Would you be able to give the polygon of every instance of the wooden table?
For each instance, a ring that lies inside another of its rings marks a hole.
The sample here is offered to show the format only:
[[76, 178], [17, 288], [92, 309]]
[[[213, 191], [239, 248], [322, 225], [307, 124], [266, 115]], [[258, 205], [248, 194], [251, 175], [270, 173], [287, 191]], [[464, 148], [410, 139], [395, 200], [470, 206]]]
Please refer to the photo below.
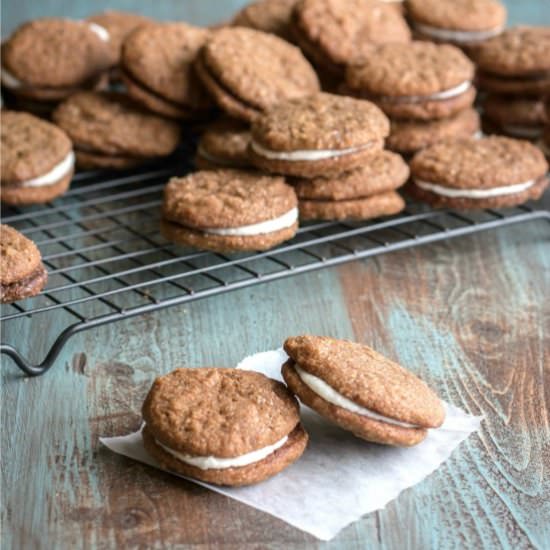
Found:
[[[2, 519], [4, 549], [225, 547], [230, 548], [513, 548], [550, 548], [550, 304], [550, 225], [540, 221], [401, 252], [243, 290], [83, 333], [71, 339], [55, 366], [45, 377], [25, 380], [8, 360], [2, 359]], [[288, 335], [307, 332], [345, 337], [365, 342], [420, 373], [446, 399], [472, 413], [486, 416], [481, 431], [468, 439], [437, 472], [387, 506], [345, 529], [327, 545], [265, 514], [207, 490], [110, 453], [99, 445], [98, 436], [123, 434], [138, 427], [141, 402], [155, 376], [179, 366], [234, 365], [247, 354], [278, 347]], [[550, 8], [542, 1], [522, 2], [523, 20], [550, 23]], [[56, 328], [45, 326], [34, 334], [6, 334], [6, 341], [18, 336], [27, 355]], [[56, 5], [52, 2], [10, 5], [9, 14], [14, 22]]]

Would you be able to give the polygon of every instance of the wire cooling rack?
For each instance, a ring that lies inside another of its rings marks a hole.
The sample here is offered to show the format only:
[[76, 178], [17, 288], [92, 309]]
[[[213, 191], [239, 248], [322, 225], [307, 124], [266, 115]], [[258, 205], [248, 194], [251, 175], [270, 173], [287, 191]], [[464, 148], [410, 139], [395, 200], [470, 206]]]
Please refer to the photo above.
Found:
[[[301, 228], [293, 240], [267, 252], [230, 255], [190, 250], [166, 241], [159, 233], [159, 210], [162, 189], [170, 175], [186, 173], [190, 168], [186, 163], [175, 161], [122, 174], [95, 172], [77, 174], [70, 191], [60, 199], [39, 207], [3, 210], [3, 222], [12, 225], [38, 244], [49, 273], [48, 285], [42, 295], [16, 303], [2, 306], [0, 319], [4, 339], [7, 333], [12, 340], [1, 344], [0, 351], [11, 357], [22, 371], [31, 376], [43, 374], [52, 366], [68, 339], [77, 333], [98, 326], [237, 289], [367, 257], [515, 223], [542, 218], [550, 219], [550, 212], [528, 205], [506, 210], [487, 210], [467, 213], [444, 210], [435, 211], [417, 203], [410, 203], [402, 215], [366, 223], [311, 223]], [[43, 361], [34, 365], [15, 348], [36, 331], [49, 334], [54, 328], [60, 331], [53, 334]]]

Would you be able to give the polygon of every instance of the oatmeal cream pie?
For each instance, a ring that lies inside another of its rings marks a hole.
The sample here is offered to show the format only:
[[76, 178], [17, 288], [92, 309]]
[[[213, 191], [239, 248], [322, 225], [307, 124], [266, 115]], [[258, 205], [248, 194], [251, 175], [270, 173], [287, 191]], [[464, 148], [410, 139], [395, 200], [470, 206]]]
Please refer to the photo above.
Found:
[[349, 341], [317, 336], [304, 335], [288, 338], [283, 346], [290, 359], [282, 366], [283, 378], [292, 392], [305, 404], [323, 416], [362, 439], [382, 444], [398, 446], [413, 446], [424, 440], [429, 429], [441, 427], [445, 417], [445, 410], [443, 404], [434, 392], [414, 374], [365, 345]]
[[387, 114], [393, 118], [400, 119], [429, 120], [449, 117], [464, 109], [471, 107], [475, 99], [476, 91], [472, 84], [474, 76], [474, 65], [461, 50], [451, 45], [439, 45], [427, 42], [416, 41], [409, 44], [384, 44], [373, 47], [371, 54], [359, 64], [348, 67], [346, 78], [347, 86], [352, 95], [369, 99], [374, 102]]
[[298, 216], [297, 199], [293, 188], [285, 183], [282, 177], [269, 176], [250, 171], [225, 169], [227, 170], [199, 171], [182, 178], [172, 178], [165, 188], [162, 212], [161, 231], [168, 240], [201, 249], [225, 252], [266, 250], [294, 237], [298, 227]]
[[264, 32], [274, 34], [288, 41], [291, 41], [290, 23], [292, 12], [298, 0], [258, 0], [248, 4], [239, 11], [234, 17], [232, 21], [232, 26], [245, 27], [250, 28]]
[[156, 379], [146, 398], [142, 410], [145, 426], [142, 433], [145, 449], [163, 468], [191, 478], [218, 485], [239, 486], [257, 483], [277, 474], [299, 459], [307, 445], [308, 437], [300, 423], [298, 402], [284, 385], [257, 372], [225, 368], [181, 368]]
[[218, 30], [200, 51], [195, 64], [196, 70], [203, 83], [214, 98], [219, 107], [232, 117], [250, 122], [271, 107], [285, 100], [309, 96], [319, 91], [320, 87], [318, 78], [314, 70], [298, 48], [276, 36], [251, 29], [238, 27], [231, 27]]
[[74, 171], [74, 155], [71, 141], [63, 130], [52, 124], [27, 113], [6, 110], [2, 112], [0, 129], [1, 137], [0, 165], [1, 169], [0, 198], [3, 203], [13, 205], [24, 205], [45, 203], [63, 194], [69, 187]]
[[9, 303], [27, 298], [39, 294], [46, 284], [48, 276], [45, 268], [41, 260], [41, 255], [35, 243], [10, 226], [4, 224], [0, 226], [0, 303]]
[[411, 162], [412, 181], [409, 192], [417, 198], [437, 207], [447, 207], [463, 209], [511, 207], [521, 204], [531, 199], [538, 199], [548, 186], [548, 165], [542, 152], [534, 145], [528, 142], [499, 136], [477, 139], [462, 139], [448, 140], [427, 148], [418, 153]]
[[272, 108], [254, 122], [251, 130], [252, 136], [249, 152], [252, 162], [259, 168], [266, 171], [300, 177], [311, 178], [347, 171], [365, 164], [371, 155], [382, 150], [385, 138], [389, 132], [389, 122], [385, 115], [371, 102], [324, 93], [320, 93], [310, 97], [287, 101]]

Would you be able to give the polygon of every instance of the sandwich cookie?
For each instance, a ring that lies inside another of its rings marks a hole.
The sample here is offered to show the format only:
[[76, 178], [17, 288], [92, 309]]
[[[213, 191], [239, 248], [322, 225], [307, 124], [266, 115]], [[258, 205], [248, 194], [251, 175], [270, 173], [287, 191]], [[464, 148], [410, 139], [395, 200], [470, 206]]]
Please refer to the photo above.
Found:
[[252, 126], [251, 132], [252, 136], [249, 151], [251, 161], [259, 168], [266, 171], [300, 177], [311, 178], [348, 171], [366, 164], [372, 154], [382, 150], [385, 138], [389, 133], [389, 121], [376, 105], [367, 101], [324, 93], [320, 93], [310, 97], [288, 101], [274, 107], [256, 120]]
[[420, 443], [427, 435], [427, 430], [440, 427], [446, 417], [443, 404], [434, 392], [420, 379], [396, 363], [386, 358], [367, 346], [345, 340], [306, 335], [288, 338], [283, 346], [290, 359], [282, 366], [283, 377], [291, 391], [307, 406], [362, 439], [382, 444], [398, 446], [411, 446]]
[[152, 24], [140, 27], [131, 33], [123, 43], [121, 55], [121, 76], [129, 95], [147, 108], [158, 114], [171, 118], [204, 118], [212, 108], [212, 103], [194, 72], [192, 65], [199, 50], [209, 37], [211, 31], [179, 22]]
[[123, 94], [112, 92], [79, 92], [61, 103], [53, 114], [53, 119], [71, 138], [74, 142], [78, 167], [83, 169], [100, 168], [125, 168], [137, 165], [151, 159], [170, 155], [178, 145], [180, 137], [180, 128], [176, 123], [146, 111]]
[[437, 207], [446, 207], [463, 209], [511, 207], [521, 204], [531, 199], [537, 200], [550, 183], [547, 177], [548, 165], [541, 151], [530, 142], [498, 136], [478, 139], [459, 139], [442, 142], [420, 151], [411, 162], [412, 183], [409, 190], [415, 197]]
[[232, 26], [245, 27], [250, 28], [264, 32], [274, 34], [288, 41], [292, 40], [290, 28], [290, 23], [292, 12], [298, 0], [261, 0], [250, 3], [243, 8], [233, 17]]
[[383, 3], [366, 0], [303, 0], [297, 4], [293, 14], [292, 23], [293, 38], [296, 42], [322, 73], [327, 73], [340, 78], [344, 76], [346, 65], [358, 63], [361, 59], [369, 54], [371, 43], [410, 42], [411, 33], [402, 15], [392, 7]]
[[46, 284], [48, 276], [45, 268], [41, 260], [41, 255], [37, 247], [32, 241], [10, 226], [3, 224], [0, 227], [0, 303], [9, 303], [24, 299], [39, 294]]
[[219, 170], [215, 171], [200, 171], [181, 178], [172, 178], [165, 188], [162, 212], [161, 231], [168, 240], [202, 249], [225, 252], [266, 250], [294, 237], [298, 227], [298, 205], [294, 189], [285, 183], [284, 179], [241, 170]]
[[541, 97], [550, 93], [550, 57], [548, 53], [550, 49], [550, 27], [532, 27], [525, 26], [509, 28], [499, 36], [485, 42], [473, 50], [471, 54], [478, 67], [478, 83], [480, 88], [489, 92], [500, 94]]
[[45, 203], [63, 194], [69, 187], [74, 170], [74, 155], [71, 141], [65, 132], [56, 126], [27, 113], [10, 111], [2, 111], [0, 164], [1, 168], [0, 197], [3, 203], [11, 205], [25, 205]]
[[201, 50], [195, 65], [199, 76], [219, 107], [232, 117], [251, 122], [267, 109], [285, 100], [309, 96], [319, 91], [320, 86], [316, 73], [299, 49], [276, 36], [251, 29], [235, 27], [218, 30]]
[[418, 38], [439, 42], [450, 43], [460, 47], [476, 45], [488, 39], [500, 35], [506, 26], [507, 11], [504, 5], [497, 0], [407, 0], [407, 13], [415, 34]]
[[459, 49], [451, 45], [439, 45], [427, 42], [416, 41], [409, 44], [387, 44], [374, 46], [369, 56], [364, 58], [360, 64], [348, 67], [346, 78], [346, 83], [352, 94], [373, 101], [389, 116], [399, 119], [430, 120], [449, 117], [464, 109], [471, 107], [475, 99], [476, 91], [472, 84], [474, 76], [474, 65]]
[[248, 485], [262, 481], [279, 473], [298, 459], [306, 448], [308, 437], [300, 423], [298, 402], [284, 385], [257, 372], [223, 368], [181, 368], [156, 379], [144, 402], [142, 413], [145, 424], [142, 433], [145, 449], [163, 468], [182, 475], [217, 485], [236, 486]]
[[251, 164], [248, 157], [248, 147], [250, 140], [250, 130], [248, 126], [240, 121], [227, 118], [222, 118], [208, 126], [199, 139], [195, 160], [196, 167], [200, 169], [237, 168], [249, 167]]

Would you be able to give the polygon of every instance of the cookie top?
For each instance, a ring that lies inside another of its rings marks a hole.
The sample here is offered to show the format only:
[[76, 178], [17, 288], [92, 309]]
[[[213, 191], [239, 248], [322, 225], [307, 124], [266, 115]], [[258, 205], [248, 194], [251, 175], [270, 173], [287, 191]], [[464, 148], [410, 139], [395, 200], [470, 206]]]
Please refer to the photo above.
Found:
[[3, 111], [0, 128], [1, 136], [0, 167], [1, 182], [12, 183], [27, 181], [46, 174], [66, 158], [72, 149], [72, 143], [66, 133], [55, 125], [27, 113], [11, 111]]
[[409, 168], [401, 156], [387, 151], [381, 151], [372, 155], [368, 162], [361, 167], [336, 176], [293, 181], [298, 199], [315, 200], [328, 200], [339, 201], [369, 196], [378, 193], [398, 188], [405, 183], [409, 175]]
[[445, 414], [442, 403], [435, 393], [421, 380], [409, 371], [378, 353], [368, 346], [341, 339], [306, 335], [288, 338], [284, 344], [284, 349], [294, 362], [305, 371], [320, 378], [339, 393], [356, 403], [368, 409], [390, 418], [420, 426], [428, 426], [437, 425], [442, 422]]
[[353, 89], [363, 90], [375, 96], [391, 97], [410, 96], [427, 96], [454, 88], [473, 79], [475, 67], [461, 50], [451, 45], [440, 45], [428, 42], [416, 41], [408, 44], [386, 44], [374, 46], [370, 56], [365, 58], [360, 65], [349, 66], [346, 75], [347, 84]]
[[483, 189], [506, 186], [536, 180], [545, 175], [548, 166], [543, 154], [538, 148], [529, 142], [498, 136], [493, 136], [481, 139], [460, 139], [448, 140], [431, 146], [417, 153], [411, 163], [411, 172], [414, 178], [431, 183], [441, 184], [447, 187]]
[[235, 27], [222, 29], [214, 33], [212, 38], [204, 47], [201, 53], [201, 60], [207, 69], [224, 88], [241, 101], [259, 110], [263, 110], [284, 100], [307, 96], [319, 92], [319, 83], [316, 73], [299, 49], [276, 36], [251, 29]]
[[3, 285], [8, 285], [19, 281], [29, 276], [41, 266], [41, 254], [34, 242], [24, 236], [18, 231], [12, 227], [1, 223], [0, 228], [0, 283]]
[[407, 0], [408, 15], [415, 21], [437, 28], [453, 30], [478, 31], [489, 30], [502, 27], [506, 23], [507, 12], [505, 6], [497, 0]]
[[297, 33], [304, 33], [310, 43], [315, 44], [333, 63], [340, 64], [356, 63], [370, 54], [371, 43], [408, 42], [412, 39], [410, 30], [401, 14], [391, 6], [371, 0], [300, 0], [295, 9], [293, 20]]
[[131, 33], [123, 43], [121, 57], [121, 65], [134, 79], [153, 92], [176, 103], [195, 108], [209, 107], [210, 102], [192, 68], [192, 64], [199, 50], [207, 40], [211, 33], [208, 29], [194, 27], [182, 22], [160, 23], [140, 27]]
[[248, 126], [239, 121], [228, 118], [222, 118], [209, 125], [201, 136], [198, 147], [199, 154], [205, 154], [214, 159], [219, 158], [225, 161], [246, 164], [248, 158], [247, 151], [250, 140], [250, 130]]
[[90, 79], [110, 66], [111, 62], [108, 37], [95, 27], [86, 22], [63, 19], [45, 18], [31, 21], [20, 26], [2, 46], [2, 64], [11, 74], [27, 86], [34, 87], [47, 87], [51, 88], [76, 86]]
[[249, 171], [229, 170], [201, 171], [190, 174], [182, 178], [171, 178], [164, 191], [163, 215], [165, 219], [193, 228], [204, 228], [221, 229], [246, 226], [277, 218], [297, 207], [297, 199], [293, 188], [286, 184], [284, 178], [265, 175]]
[[284, 385], [257, 372], [225, 368], [181, 368], [156, 379], [143, 405], [142, 414], [148, 428], [161, 443], [174, 450], [198, 456], [213, 456], [223, 458], [236, 457], [274, 444], [290, 433], [299, 422], [299, 409], [295, 399]]
[[233, 18], [232, 25], [251, 28], [268, 33], [274, 34], [288, 40], [291, 35], [289, 28], [290, 21], [293, 9], [298, 0], [260, 0], [251, 3], [242, 8]]
[[180, 129], [178, 125], [161, 117], [151, 114], [141, 109], [123, 94], [112, 92], [80, 92], [73, 95], [59, 105], [53, 114], [53, 120], [70, 135], [76, 146], [110, 155], [122, 154], [141, 157], [165, 156], [171, 153], [179, 143]]
[[472, 57], [481, 70], [498, 75], [507, 76], [520, 76], [550, 71], [550, 31], [550, 27], [539, 27], [519, 26], [507, 29], [500, 35], [484, 42], [472, 51]]
[[496, 95], [488, 95], [483, 103], [483, 114], [491, 120], [500, 124], [523, 125], [544, 125], [546, 119], [544, 103], [542, 100], [535, 98], [516, 98], [504, 97]]
[[317, 150], [339, 150], [361, 146], [385, 138], [389, 132], [389, 121], [379, 108], [372, 103], [367, 101], [324, 93], [320, 93], [310, 97], [287, 101], [272, 108], [261, 116], [253, 123], [251, 131], [253, 141], [271, 150], [278, 151]]

